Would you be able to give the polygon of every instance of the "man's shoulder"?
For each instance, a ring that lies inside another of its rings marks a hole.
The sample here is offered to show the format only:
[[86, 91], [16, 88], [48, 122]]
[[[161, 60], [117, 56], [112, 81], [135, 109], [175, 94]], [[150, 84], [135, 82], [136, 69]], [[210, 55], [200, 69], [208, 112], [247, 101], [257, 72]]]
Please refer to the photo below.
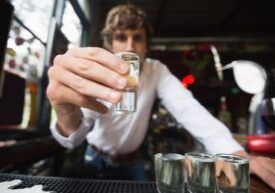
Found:
[[150, 58], [146, 58], [145, 62], [144, 63], [142, 71], [143, 71], [143, 76], [146, 76], [146, 79], [151, 79], [151, 81], [156, 80], [154, 81], [158, 82], [162, 79], [163, 79], [167, 76], [171, 75], [171, 74], [167, 66], [159, 60]]
[[161, 60], [150, 58], [146, 58], [145, 60], [145, 64], [149, 64], [144, 66], [148, 67], [146, 68], [150, 68], [156, 70], [154, 69], [159, 69], [167, 67], [160, 61]]

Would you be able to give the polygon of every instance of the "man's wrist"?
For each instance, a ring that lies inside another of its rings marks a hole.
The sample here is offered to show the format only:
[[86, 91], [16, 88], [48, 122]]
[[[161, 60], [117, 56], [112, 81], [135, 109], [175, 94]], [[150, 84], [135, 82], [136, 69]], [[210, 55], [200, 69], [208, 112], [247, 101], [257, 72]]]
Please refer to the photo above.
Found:
[[241, 157], [249, 160], [249, 156], [250, 157], [248, 153], [245, 151], [241, 150], [239, 151], [233, 152], [233, 154]]
[[56, 127], [59, 133], [64, 136], [67, 137], [68, 137], [72, 134], [77, 131], [82, 122], [82, 118], [83, 116], [81, 111], [80, 110], [78, 111], [74, 111], [73, 113], [65, 114], [57, 114], [57, 120]]

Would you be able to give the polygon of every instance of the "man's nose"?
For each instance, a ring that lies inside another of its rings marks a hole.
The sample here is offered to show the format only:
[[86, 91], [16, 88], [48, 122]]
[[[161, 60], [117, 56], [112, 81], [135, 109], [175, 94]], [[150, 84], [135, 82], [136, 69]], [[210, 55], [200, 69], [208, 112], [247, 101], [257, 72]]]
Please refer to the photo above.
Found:
[[133, 38], [129, 37], [127, 40], [126, 45], [126, 51], [131, 52], [135, 51], [134, 50], [134, 43]]

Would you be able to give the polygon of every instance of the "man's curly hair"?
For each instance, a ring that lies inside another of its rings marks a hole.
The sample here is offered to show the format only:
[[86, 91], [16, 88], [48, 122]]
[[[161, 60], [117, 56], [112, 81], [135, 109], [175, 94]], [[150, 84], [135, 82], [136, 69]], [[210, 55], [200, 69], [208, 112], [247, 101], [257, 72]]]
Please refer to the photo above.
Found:
[[147, 20], [147, 16], [145, 12], [145, 11], [138, 7], [131, 4], [127, 4], [123, 5], [119, 5], [112, 8], [109, 12], [106, 19], [105, 26], [102, 31], [101, 33], [103, 40], [103, 46], [108, 49], [112, 48], [111, 47], [114, 32], [117, 30], [123, 30], [127, 29], [134, 30], [142, 28], [144, 28], [146, 33], [146, 38], [147, 46], [149, 46], [149, 43], [152, 36], [153, 31], [152, 28]]

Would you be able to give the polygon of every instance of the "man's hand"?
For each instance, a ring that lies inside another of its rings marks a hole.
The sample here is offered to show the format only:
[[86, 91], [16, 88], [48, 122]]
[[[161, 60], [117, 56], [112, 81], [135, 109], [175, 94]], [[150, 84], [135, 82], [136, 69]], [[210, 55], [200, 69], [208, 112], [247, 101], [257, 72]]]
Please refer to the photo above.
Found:
[[250, 162], [249, 160], [250, 166], [250, 173], [254, 174], [258, 176], [271, 187], [275, 190], [275, 160], [267, 157], [254, 156], [250, 156]]
[[47, 89], [47, 95], [53, 106], [59, 105], [70, 104], [91, 109], [102, 113], [106, 112], [106, 107], [96, 101], [95, 98], [102, 99], [114, 103], [118, 102], [121, 97], [121, 92], [117, 91], [125, 88], [127, 84], [127, 78], [122, 75], [127, 73], [129, 69], [128, 65], [121, 60], [120, 60], [111, 53], [101, 48], [75, 48], [71, 49], [63, 55], [59, 55], [55, 57], [53, 66], [48, 70], [49, 80], [49, 85]]
[[66, 127], [66, 131], [63, 130], [64, 134], [68, 136], [71, 133], [79, 126], [81, 117], [80, 107], [87, 108], [102, 113], [106, 113], [109, 109], [95, 99], [101, 99], [112, 103], [116, 103], [121, 100], [122, 95], [121, 91], [127, 86], [127, 79], [125, 75], [129, 72], [129, 67], [125, 62], [119, 59], [111, 53], [101, 48], [90, 47], [88, 48], [75, 48], [71, 49], [64, 54], [56, 56], [54, 60], [54, 65], [48, 70], [49, 82], [47, 90], [47, 95], [53, 108], [57, 111], [58, 124], [61, 129]]
[[247, 158], [249, 158], [249, 169], [251, 174], [254, 174], [261, 178], [263, 181], [275, 190], [275, 159], [271, 159], [267, 157], [248, 155], [246, 152], [242, 151], [238, 151], [240, 152], [236, 152], [233, 154], [238, 155]]

